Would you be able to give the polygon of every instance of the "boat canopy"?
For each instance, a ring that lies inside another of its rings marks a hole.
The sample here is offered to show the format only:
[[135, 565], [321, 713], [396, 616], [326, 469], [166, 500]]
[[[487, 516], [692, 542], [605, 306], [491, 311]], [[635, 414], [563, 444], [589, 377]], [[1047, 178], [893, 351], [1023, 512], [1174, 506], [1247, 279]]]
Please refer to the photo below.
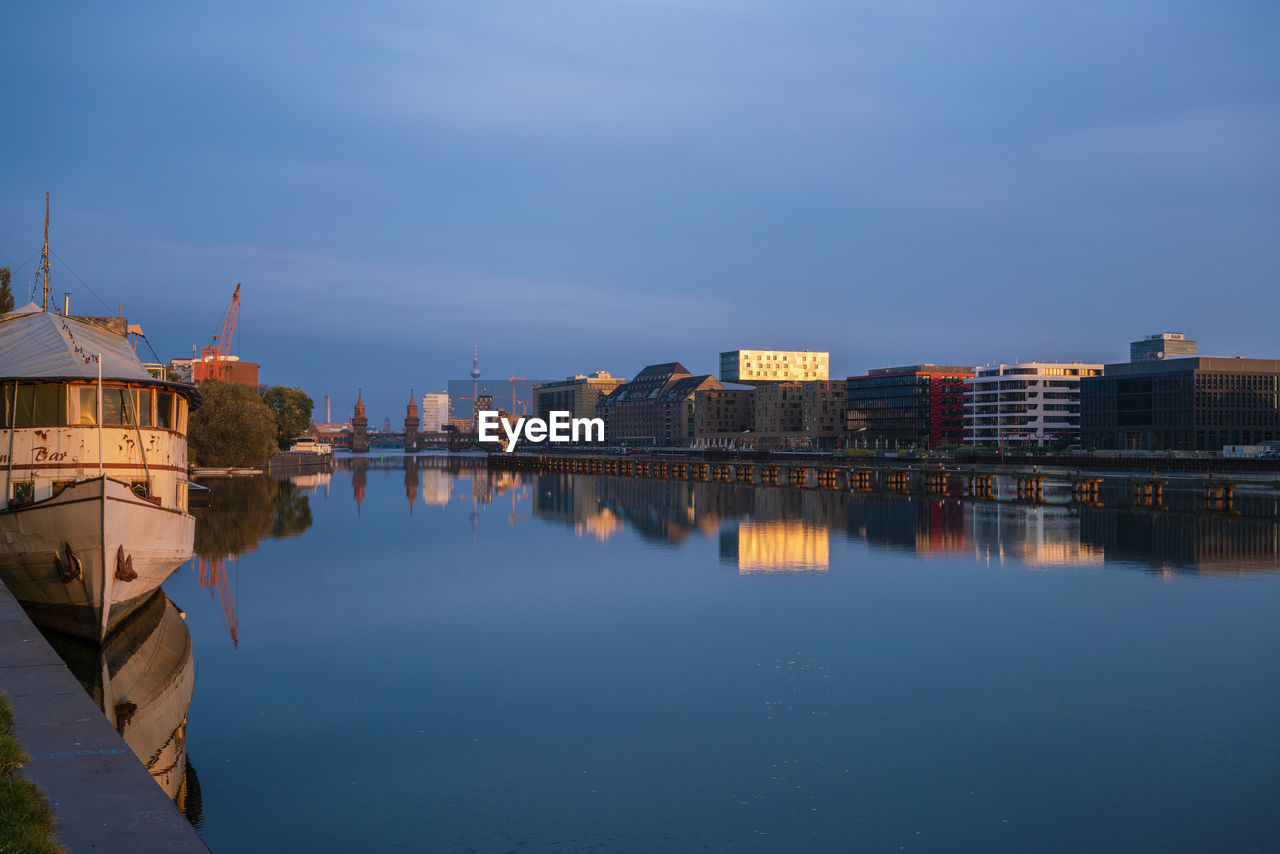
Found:
[[0, 373], [6, 379], [98, 379], [97, 359], [100, 353], [102, 379], [155, 382], [136, 356], [126, 337], [97, 325], [43, 310], [33, 302], [14, 311], [0, 316]]

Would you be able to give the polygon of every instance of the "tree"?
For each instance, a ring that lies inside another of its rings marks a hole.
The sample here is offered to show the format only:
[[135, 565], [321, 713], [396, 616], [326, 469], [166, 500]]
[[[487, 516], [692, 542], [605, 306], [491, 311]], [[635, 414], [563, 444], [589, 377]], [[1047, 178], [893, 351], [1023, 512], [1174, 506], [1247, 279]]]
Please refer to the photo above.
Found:
[[198, 385], [204, 404], [190, 416], [188, 441], [191, 458], [203, 465], [220, 466], [248, 465], [262, 463], [270, 457], [275, 446], [276, 424], [272, 411], [253, 390], [240, 384], [208, 379]]
[[301, 436], [309, 427], [314, 406], [312, 399], [300, 389], [275, 385], [262, 392], [262, 400], [272, 410], [276, 423], [276, 438], [280, 448], [285, 448], [291, 440]]
[[7, 267], [0, 267], [0, 313], [4, 313], [11, 312], [14, 308], [14, 298], [10, 288], [11, 276], [11, 270]]

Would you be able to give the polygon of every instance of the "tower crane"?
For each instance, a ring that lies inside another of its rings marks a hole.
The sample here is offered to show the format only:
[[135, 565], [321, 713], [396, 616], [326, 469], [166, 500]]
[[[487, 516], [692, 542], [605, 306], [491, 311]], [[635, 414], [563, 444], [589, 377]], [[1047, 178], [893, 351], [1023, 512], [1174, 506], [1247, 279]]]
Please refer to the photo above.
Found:
[[208, 379], [229, 380], [230, 371], [227, 363], [230, 352], [230, 346], [235, 330], [240, 304], [240, 292], [241, 284], [237, 282], [223, 325], [221, 335], [215, 335], [211, 346], [201, 347], [199, 367], [195, 370], [201, 375], [193, 376], [194, 381]]

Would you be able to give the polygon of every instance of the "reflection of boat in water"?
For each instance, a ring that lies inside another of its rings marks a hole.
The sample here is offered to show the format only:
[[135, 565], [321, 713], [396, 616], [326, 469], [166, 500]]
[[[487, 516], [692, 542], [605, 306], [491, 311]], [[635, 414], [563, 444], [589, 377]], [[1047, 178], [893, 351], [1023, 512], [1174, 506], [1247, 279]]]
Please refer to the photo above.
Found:
[[162, 592], [157, 592], [116, 628], [101, 647], [69, 636], [48, 632], [48, 640], [129, 747], [168, 796], [183, 807], [194, 781], [186, 757], [186, 717], [193, 695], [195, 673], [190, 634], [180, 611]]
[[6, 481], [0, 499], [0, 578], [40, 625], [100, 640], [112, 626], [147, 599], [173, 570], [191, 556], [195, 521], [187, 512], [187, 449], [185, 433], [189, 405], [200, 401], [193, 386], [156, 380], [142, 366], [128, 340], [129, 332], [141, 333], [121, 318], [70, 317], [48, 309], [48, 287], [43, 307], [32, 303], [0, 317], [0, 362], [5, 366], [0, 397], [0, 468]]

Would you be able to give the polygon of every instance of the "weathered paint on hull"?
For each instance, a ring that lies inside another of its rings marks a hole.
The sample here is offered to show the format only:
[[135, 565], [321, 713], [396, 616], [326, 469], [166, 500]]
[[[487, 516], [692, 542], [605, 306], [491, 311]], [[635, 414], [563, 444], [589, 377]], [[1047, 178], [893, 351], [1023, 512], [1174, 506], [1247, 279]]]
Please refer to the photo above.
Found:
[[[0, 577], [36, 622], [49, 628], [101, 641], [111, 629], [154, 592], [171, 573], [191, 556], [194, 536], [194, 520], [189, 514], [159, 507], [134, 495], [127, 484], [105, 476], [71, 484], [54, 498], [0, 512]], [[54, 559], [63, 555], [68, 544], [81, 563], [81, 576], [63, 583]], [[117, 550], [121, 547], [131, 557], [136, 579], [123, 580], [116, 577]]]

